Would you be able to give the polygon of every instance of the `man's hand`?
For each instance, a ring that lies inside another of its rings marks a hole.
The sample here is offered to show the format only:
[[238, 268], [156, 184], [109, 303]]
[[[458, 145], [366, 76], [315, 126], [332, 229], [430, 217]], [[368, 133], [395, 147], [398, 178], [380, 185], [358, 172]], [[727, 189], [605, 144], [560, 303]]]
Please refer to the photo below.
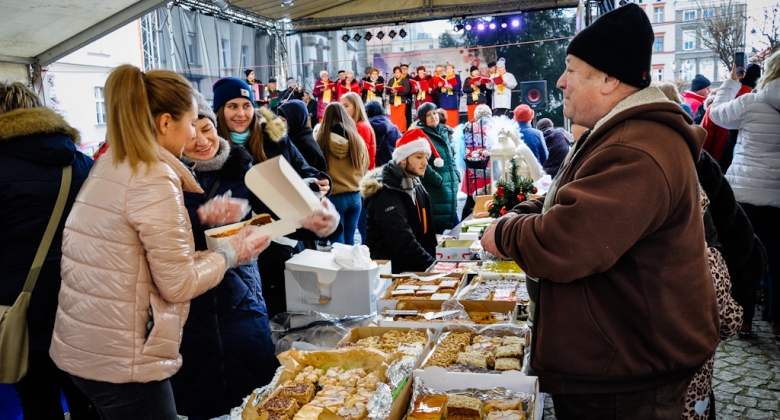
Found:
[[732, 66], [731, 77], [729, 77], [733, 80], [738, 81], [739, 77], [739, 76], [737, 73], [737, 65], [736, 63]]
[[487, 227], [485, 232], [482, 237], [481, 244], [484, 250], [497, 257], [502, 258], [508, 258], [500, 253], [497, 248], [495, 240], [495, 231], [497, 223], [501, 219], [496, 219]]

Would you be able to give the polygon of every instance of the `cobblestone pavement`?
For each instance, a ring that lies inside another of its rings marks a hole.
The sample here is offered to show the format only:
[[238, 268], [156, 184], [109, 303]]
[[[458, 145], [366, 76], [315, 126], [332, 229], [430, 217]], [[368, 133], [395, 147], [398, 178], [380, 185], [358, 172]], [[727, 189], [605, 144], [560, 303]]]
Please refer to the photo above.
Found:
[[[733, 420], [751, 419], [762, 420], [780, 420], [780, 342], [774, 339], [769, 322], [760, 321], [760, 311], [756, 310], [758, 316], [753, 322], [753, 328], [758, 338], [751, 340], [741, 340], [736, 336], [720, 344], [716, 356], [713, 383], [715, 394], [715, 406], [718, 419]], [[545, 420], [555, 420], [552, 398], [547, 396], [544, 403]]]

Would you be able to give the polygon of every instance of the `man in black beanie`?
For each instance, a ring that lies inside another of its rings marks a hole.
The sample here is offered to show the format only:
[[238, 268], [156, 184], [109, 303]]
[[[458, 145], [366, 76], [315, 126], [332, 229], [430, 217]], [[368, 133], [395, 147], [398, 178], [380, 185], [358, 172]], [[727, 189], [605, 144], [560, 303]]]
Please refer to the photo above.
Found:
[[711, 83], [709, 79], [700, 74], [696, 74], [691, 83], [691, 89], [682, 95], [686, 103], [691, 106], [692, 111], [694, 115], [697, 113], [698, 109], [705, 101], [711, 90]]
[[571, 40], [567, 50], [566, 69], [556, 84], [563, 91], [564, 115], [576, 124], [588, 127], [563, 164], [544, 198], [523, 202], [488, 227], [481, 241], [485, 250], [497, 256], [513, 258], [527, 274], [529, 292], [534, 300], [530, 368], [540, 379], [540, 390], [552, 394], [557, 419], [681, 419], [684, 410], [693, 409], [694, 395], [687, 406], [686, 393], [693, 377], [706, 362], [711, 363], [719, 340], [718, 307], [704, 244], [704, 234], [694, 162], [698, 160], [706, 132], [691, 123], [691, 118], [656, 87], [651, 87], [650, 67], [654, 33], [645, 11], [632, 3], [605, 14]]

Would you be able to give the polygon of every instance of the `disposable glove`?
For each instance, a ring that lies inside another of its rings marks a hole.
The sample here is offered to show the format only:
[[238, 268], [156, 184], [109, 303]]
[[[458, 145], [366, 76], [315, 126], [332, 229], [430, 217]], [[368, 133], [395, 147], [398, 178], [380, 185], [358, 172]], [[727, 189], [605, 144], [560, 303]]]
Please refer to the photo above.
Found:
[[301, 223], [301, 227], [309, 230], [313, 232], [319, 237], [326, 237], [333, 233], [338, 227], [340, 220], [340, 215], [333, 204], [326, 198], [322, 198], [322, 205], [323, 207], [317, 210], [311, 215], [305, 218]]
[[251, 225], [244, 228], [238, 233], [229, 237], [229, 239], [223, 241], [215, 251], [220, 254], [225, 258], [227, 265], [227, 269], [250, 263], [256, 259], [258, 255], [268, 247], [271, 241], [269, 236], [261, 236], [251, 239], [247, 239], [260, 228]]
[[218, 195], [198, 208], [197, 212], [202, 224], [212, 226], [220, 226], [239, 222], [248, 214], [251, 209], [248, 200], [244, 199], [232, 198], [232, 193], [229, 191], [222, 195]]

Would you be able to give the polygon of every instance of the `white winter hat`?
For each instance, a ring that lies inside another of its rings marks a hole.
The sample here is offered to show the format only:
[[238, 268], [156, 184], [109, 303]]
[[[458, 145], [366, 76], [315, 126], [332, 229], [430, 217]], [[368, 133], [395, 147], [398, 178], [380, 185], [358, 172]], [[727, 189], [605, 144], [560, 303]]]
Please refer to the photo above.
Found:
[[414, 128], [406, 132], [396, 143], [396, 147], [392, 155], [394, 162], [399, 163], [415, 153], [424, 152], [434, 156], [434, 166], [438, 167], [442, 167], [444, 163], [437, 151], [430, 140], [420, 128]]

